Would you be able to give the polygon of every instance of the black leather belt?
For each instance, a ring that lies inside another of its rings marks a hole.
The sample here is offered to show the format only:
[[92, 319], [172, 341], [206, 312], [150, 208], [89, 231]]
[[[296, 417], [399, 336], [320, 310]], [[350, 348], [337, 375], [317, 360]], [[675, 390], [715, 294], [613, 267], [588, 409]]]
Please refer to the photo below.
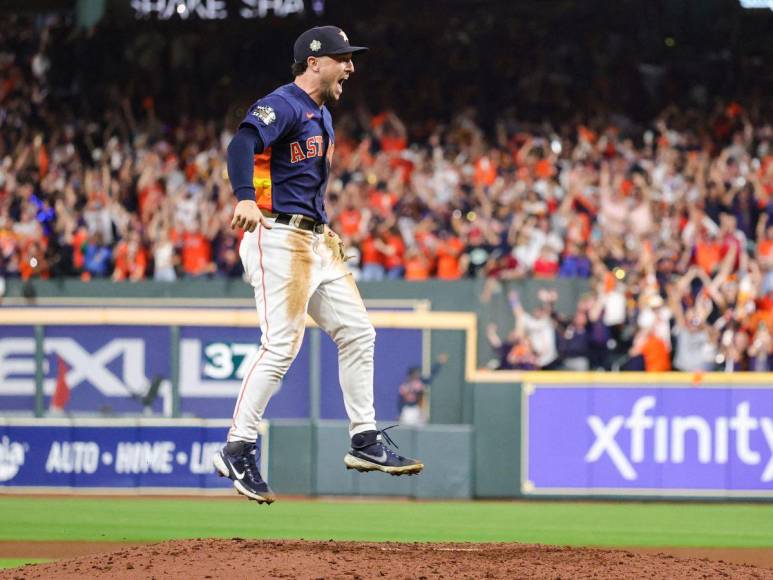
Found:
[[317, 221], [309, 217], [298, 215], [280, 213], [276, 215], [276, 223], [288, 225], [307, 231], [309, 231], [320, 234], [325, 232], [325, 223]]

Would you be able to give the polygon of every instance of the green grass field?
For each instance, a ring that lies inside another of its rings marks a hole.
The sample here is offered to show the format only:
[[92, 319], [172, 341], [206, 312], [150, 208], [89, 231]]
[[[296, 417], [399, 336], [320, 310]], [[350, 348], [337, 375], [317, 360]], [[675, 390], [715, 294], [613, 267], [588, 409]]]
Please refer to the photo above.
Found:
[[0, 497], [0, 540], [61, 540], [145, 542], [198, 537], [297, 538], [325, 540], [400, 541], [514, 542], [570, 545], [616, 546], [773, 547], [773, 504], [759, 504], [508, 502], [297, 501], [283, 499], [268, 508], [243, 500], [158, 498], [40, 498]]
[[0, 558], [0, 569], [7, 568], [12, 568], [21, 566], [25, 564], [38, 563], [48, 562], [50, 560], [42, 559], [20, 558]]

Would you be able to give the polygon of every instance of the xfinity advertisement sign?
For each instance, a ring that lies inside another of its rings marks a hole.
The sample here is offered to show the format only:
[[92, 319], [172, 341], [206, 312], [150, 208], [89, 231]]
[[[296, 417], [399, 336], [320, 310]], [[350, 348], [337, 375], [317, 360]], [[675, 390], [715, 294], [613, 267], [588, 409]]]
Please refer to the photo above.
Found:
[[669, 386], [637, 387], [524, 384], [523, 397], [523, 441], [522, 490], [525, 494], [580, 495], [630, 493], [634, 495], [729, 496], [737, 495], [773, 496], [773, 388], [675, 385]]

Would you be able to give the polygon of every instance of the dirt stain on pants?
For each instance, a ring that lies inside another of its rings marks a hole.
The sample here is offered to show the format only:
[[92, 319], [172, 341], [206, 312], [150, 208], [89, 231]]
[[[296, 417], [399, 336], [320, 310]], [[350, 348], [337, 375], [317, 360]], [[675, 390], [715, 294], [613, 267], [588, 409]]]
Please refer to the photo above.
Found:
[[289, 237], [291, 255], [290, 274], [290, 280], [288, 285], [287, 308], [288, 318], [295, 324], [297, 329], [293, 338], [293, 353], [298, 351], [304, 332], [305, 319], [311, 283], [311, 277], [312, 259], [310, 241], [305, 235], [299, 232], [293, 232]]

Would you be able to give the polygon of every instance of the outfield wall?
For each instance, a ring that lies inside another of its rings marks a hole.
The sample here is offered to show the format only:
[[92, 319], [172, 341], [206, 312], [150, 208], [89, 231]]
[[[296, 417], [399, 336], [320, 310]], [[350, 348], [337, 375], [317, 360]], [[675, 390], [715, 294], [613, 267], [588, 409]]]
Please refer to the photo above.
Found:
[[[117, 418], [30, 419], [0, 418], [0, 491], [14, 492], [83, 491], [132, 491], [150, 493], [187, 493], [193, 491], [230, 492], [231, 482], [214, 474], [211, 458], [222, 446], [231, 422], [214, 420]], [[338, 421], [281, 421], [262, 423], [258, 443], [261, 473], [282, 494], [313, 495], [362, 495], [468, 499], [472, 497], [472, 428], [468, 426], [429, 426], [419, 429], [396, 428], [390, 431], [404, 455], [421, 457], [429, 467], [423, 477], [395, 478], [346, 470], [343, 461], [349, 442], [347, 423]]]
[[[371, 305], [370, 314], [378, 333], [376, 398], [379, 419], [390, 423], [396, 416], [396, 389], [408, 366], [427, 366], [443, 351], [451, 357], [430, 391], [430, 425], [424, 429], [395, 429], [401, 454], [420, 457], [428, 466], [421, 478], [398, 480], [345, 472], [341, 460], [348, 440], [337, 379], [335, 349], [310, 322], [301, 355], [269, 408], [271, 444], [266, 467], [269, 478], [283, 493], [479, 498], [549, 496], [773, 498], [773, 375], [757, 373], [662, 374], [526, 373], [479, 370], [476, 365], [478, 321], [474, 313], [429, 311], [424, 304], [407, 301], [399, 306]], [[68, 411], [78, 416], [109, 417], [145, 414], [185, 417], [189, 420], [228, 420], [240, 381], [239, 370], [253, 353], [258, 338], [254, 308], [70, 307], [4, 307], [0, 312], [0, 417], [49, 413], [50, 397], [62, 375], [73, 392]], [[17, 426], [0, 436], [0, 471], [10, 472], [20, 449]], [[123, 441], [141, 444], [151, 435], [133, 428], [123, 433]], [[157, 400], [146, 400], [153, 377], [160, 377]], [[137, 419], [93, 418], [98, 423]], [[116, 437], [94, 431], [94, 435], [112, 442]], [[149, 483], [140, 477], [133, 486], [146, 487]], [[60, 373], [59, 358], [68, 366]]]
[[[174, 482], [179, 477], [179, 488], [217, 489], [224, 487], [207, 466], [217, 441], [223, 441], [246, 364], [255, 353], [260, 337], [254, 308], [143, 308], [48, 306], [35, 308], [11, 306], [0, 309], [0, 418], [0, 462], [0, 489], [175, 489]], [[423, 478], [394, 479], [346, 471], [342, 459], [348, 448], [348, 436], [338, 378], [336, 347], [309, 321], [301, 352], [268, 409], [263, 445], [264, 474], [282, 493], [310, 495], [332, 494], [464, 498], [472, 497], [472, 426], [455, 424], [464, 421], [465, 368], [472, 367], [466, 353], [474, 354], [475, 316], [465, 312], [429, 312], [419, 301], [391, 300], [387, 311], [379, 301], [370, 301], [369, 310], [378, 335], [376, 354], [376, 404], [384, 427], [397, 420], [397, 389], [410, 366], [423, 366], [427, 371], [440, 352], [450, 354], [430, 394], [431, 426], [415, 430], [398, 428], [391, 431], [403, 454], [419, 456], [433, 466]], [[63, 418], [50, 408], [57, 382], [63, 379], [72, 393]], [[137, 427], [138, 414], [173, 417], [160, 425]], [[129, 451], [134, 449], [135, 473], [115, 470]], [[148, 397], [155, 381], [158, 397]]]

